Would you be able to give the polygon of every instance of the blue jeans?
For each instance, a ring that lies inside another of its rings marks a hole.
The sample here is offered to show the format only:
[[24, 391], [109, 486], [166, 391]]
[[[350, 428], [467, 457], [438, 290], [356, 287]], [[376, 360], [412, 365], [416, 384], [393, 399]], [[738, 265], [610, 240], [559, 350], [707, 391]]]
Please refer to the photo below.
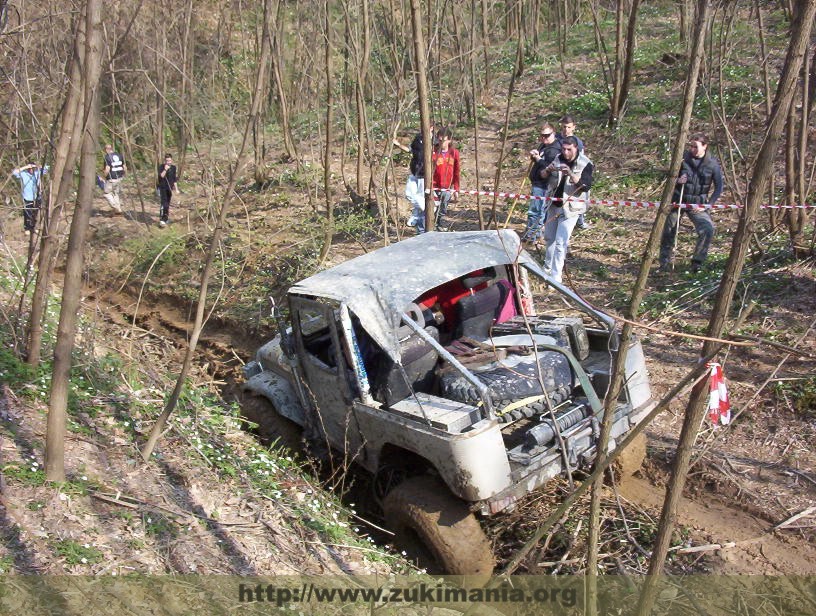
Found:
[[557, 282], [562, 282], [562, 274], [571, 234], [578, 220], [577, 216], [566, 218], [563, 207], [550, 207], [548, 211], [544, 229], [544, 238], [546, 242], [546, 247], [544, 267], [546, 273]]
[[448, 205], [452, 197], [452, 191], [448, 190], [437, 190], [434, 191], [435, 199], [438, 203], [435, 209], [435, 226], [437, 230], [444, 225], [444, 217], [446, 217]]
[[[546, 217], [549, 202], [544, 199], [538, 199], [534, 198], [529, 201], [527, 217], [527, 224], [522, 239], [524, 240], [533, 241], [540, 237], [543, 229], [543, 225]], [[533, 197], [546, 197], [548, 192], [547, 188], [543, 187], [533, 186], [531, 190]]]

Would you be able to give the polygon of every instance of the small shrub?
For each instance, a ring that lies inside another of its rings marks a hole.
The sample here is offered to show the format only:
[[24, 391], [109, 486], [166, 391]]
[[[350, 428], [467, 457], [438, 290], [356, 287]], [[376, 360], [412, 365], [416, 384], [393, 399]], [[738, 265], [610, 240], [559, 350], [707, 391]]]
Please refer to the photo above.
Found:
[[66, 564], [72, 565], [85, 564], [94, 564], [100, 562], [103, 558], [103, 553], [99, 550], [89, 544], [81, 544], [75, 540], [68, 539], [58, 541], [54, 543], [54, 551], [60, 556], [65, 558]]

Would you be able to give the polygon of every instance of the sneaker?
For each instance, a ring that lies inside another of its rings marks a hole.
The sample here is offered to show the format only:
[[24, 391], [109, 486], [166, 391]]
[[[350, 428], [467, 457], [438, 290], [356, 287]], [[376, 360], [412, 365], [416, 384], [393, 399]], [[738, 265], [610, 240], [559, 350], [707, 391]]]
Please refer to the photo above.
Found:
[[411, 227], [415, 227], [417, 223], [417, 218], [413, 215], [412, 215], [408, 218], [407, 222], [407, 226]]
[[117, 205], [113, 206], [112, 207], [113, 211], [120, 214], [122, 213], [122, 210], [121, 206]]
[[576, 228], [581, 230], [585, 230], [591, 227], [592, 226], [590, 222], [585, 220], [582, 224], [579, 220], [579, 223], [576, 224]]
[[161, 227], [165, 227], [167, 226], [167, 222], [163, 220], [160, 220], [159, 222], [159, 226]]
[[437, 224], [439, 225], [436, 225], [436, 231], [441, 232], [446, 232], [450, 231], [450, 226], [441, 224]]

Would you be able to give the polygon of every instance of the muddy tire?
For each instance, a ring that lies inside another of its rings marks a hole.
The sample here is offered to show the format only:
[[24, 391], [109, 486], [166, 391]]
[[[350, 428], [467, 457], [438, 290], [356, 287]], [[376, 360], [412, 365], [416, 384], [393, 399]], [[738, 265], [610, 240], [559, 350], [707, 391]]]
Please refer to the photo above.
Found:
[[474, 515], [463, 501], [453, 496], [441, 480], [427, 475], [407, 479], [386, 495], [383, 505], [387, 525], [395, 534], [395, 541], [398, 547], [406, 552], [408, 558], [432, 574], [467, 575], [466, 586], [479, 587], [485, 584], [492, 574], [495, 564], [491, 546]]
[[615, 461], [613, 465], [617, 476], [621, 478], [629, 477], [635, 474], [641, 467], [646, 457], [647, 451], [646, 449], [647, 441], [645, 433], [641, 432], [627, 447]]

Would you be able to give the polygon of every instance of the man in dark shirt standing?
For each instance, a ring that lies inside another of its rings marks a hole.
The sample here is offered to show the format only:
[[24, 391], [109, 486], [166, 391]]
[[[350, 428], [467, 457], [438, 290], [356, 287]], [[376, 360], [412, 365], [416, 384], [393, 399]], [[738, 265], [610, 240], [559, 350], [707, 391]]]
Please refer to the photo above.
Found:
[[158, 164], [157, 173], [158, 171], [157, 186], [161, 203], [160, 210], [160, 217], [159, 226], [165, 227], [169, 220], [169, 210], [173, 191], [178, 192], [176, 169], [171, 154], [165, 154], [164, 164]]
[[[673, 253], [680, 217], [684, 212], [693, 223], [697, 236], [697, 241], [691, 262], [691, 271], [698, 272], [706, 258], [715, 230], [709, 211], [723, 192], [723, 177], [719, 161], [707, 152], [708, 144], [707, 137], [702, 133], [697, 133], [691, 136], [688, 152], [684, 156], [673, 197], [673, 202], [686, 204], [684, 208], [673, 207], [665, 222], [661, 239], [660, 254], [660, 271], [667, 271], [672, 267]], [[708, 196], [713, 185], [713, 192]]]
[[551, 278], [560, 283], [570, 237], [580, 214], [586, 211], [589, 199], [589, 191], [593, 183], [594, 165], [584, 154], [579, 152], [577, 139], [573, 137], [565, 137], [562, 141], [562, 152], [546, 169], [548, 184], [553, 200], [548, 209], [544, 230], [546, 245], [544, 269]]
[[126, 166], [123, 159], [119, 153], [115, 151], [111, 144], [107, 144], [105, 148], [103, 177], [105, 178], [104, 189], [103, 195], [110, 205], [112, 209], [118, 213], [122, 212], [119, 194], [120, 194], [121, 182], [125, 175], [126, 171]]
[[548, 207], [547, 194], [548, 175], [545, 175], [545, 170], [561, 152], [561, 143], [557, 140], [555, 130], [549, 122], [543, 122], [539, 135], [541, 142], [537, 148], [530, 151], [530, 157], [532, 161], [529, 176], [531, 183], [532, 198], [528, 205], [528, 212], [527, 223], [523, 237], [524, 240], [532, 242], [536, 241], [540, 235]]

